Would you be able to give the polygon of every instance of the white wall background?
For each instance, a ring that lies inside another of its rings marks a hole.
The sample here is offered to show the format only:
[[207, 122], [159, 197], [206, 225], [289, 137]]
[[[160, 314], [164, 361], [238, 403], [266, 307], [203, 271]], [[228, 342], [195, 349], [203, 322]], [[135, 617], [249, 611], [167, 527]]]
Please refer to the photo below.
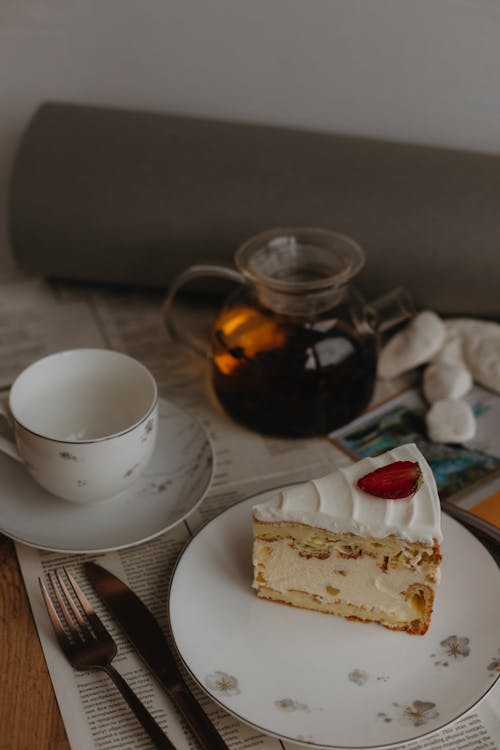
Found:
[[500, 153], [500, 0], [0, 0], [0, 267], [11, 267], [5, 227], [5, 201], [14, 152], [25, 124], [38, 104], [49, 99], [115, 105], [295, 126]]

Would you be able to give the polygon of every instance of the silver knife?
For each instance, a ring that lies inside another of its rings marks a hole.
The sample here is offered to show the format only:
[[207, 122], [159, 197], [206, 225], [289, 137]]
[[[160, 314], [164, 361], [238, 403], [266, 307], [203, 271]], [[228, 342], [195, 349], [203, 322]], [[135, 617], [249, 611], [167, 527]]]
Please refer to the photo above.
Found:
[[189, 690], [170, 650], [170, 646], [156, 619], [136, 594], [117, 577], [96, 563], [88, 561], [84, 563], [84, 568], [89, 580], [102, 600], [108, 607], [146, 664], [153, 673], [182, 715], [196, 739], [204, 750], [230, 750]]

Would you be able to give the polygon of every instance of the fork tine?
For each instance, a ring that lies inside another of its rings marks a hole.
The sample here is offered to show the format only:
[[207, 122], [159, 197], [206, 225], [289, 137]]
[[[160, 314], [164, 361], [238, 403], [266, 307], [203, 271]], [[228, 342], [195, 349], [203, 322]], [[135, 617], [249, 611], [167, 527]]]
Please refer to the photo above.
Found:
[[[57, 570], [53, 573], [49, 573], [49, 578], [56, 598], [66, 621], [66, 624], [72, 633], [77, 631], [71, 612], [73, 612], [75, 618], [79, 625], [85, 626], [85, 624], [80, 613], [76, 608], [73, 602], [59, 570]], [[63, 592], [64, 596], [59, 592]]]
[[81, 606], [92, 626], [96, 635], [100, 635], [109, 638], [111, 637], [106, 628], [88, 601], [80, 587], [71, 573], [64, 568], [64, 571]]
[[57, 639], [64, 652], [68, 655], [71, 649], [71, 643], [65, 631], [45, 585], [43, 579], [39, 576], [39, 583], [48, 614], [50, 619]]
[[58, 581], [60, 583], [64, 594], [64, 586], [61, 582], [59, 576], [53, 572], [49, 572], [49, 578], [53, 591], [58, 603], [65, 621], [66, 625], [70, 632], [71, 636], [81, 642], [83, 639], [68, 608], [65, 598], [61, 594], [58, 584]]
[[[55, 575], [63, 593], [67, 603], [69, 606], [76, 620], [82, 629], [87, 630], [88, 626], [81, 614], [73, 599], [60, 570], [56, 570]], [[63, 569], [65, 574], [69, 578], [68, 570]]]

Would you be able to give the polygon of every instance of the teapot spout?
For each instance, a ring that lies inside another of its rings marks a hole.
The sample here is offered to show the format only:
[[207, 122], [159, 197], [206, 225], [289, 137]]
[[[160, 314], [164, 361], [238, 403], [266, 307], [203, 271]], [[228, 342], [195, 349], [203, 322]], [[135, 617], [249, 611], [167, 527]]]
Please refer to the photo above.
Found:
[[365, 307], [365, 311], [367, 318], [372, 322], [372, 327], [380, 333], [386, 331], [400, 323], [413, 317], [416, 312], [415, 304], [412, 297], [408, 291], [402, 287], [397, 287], [373, 301], [369, 302]]

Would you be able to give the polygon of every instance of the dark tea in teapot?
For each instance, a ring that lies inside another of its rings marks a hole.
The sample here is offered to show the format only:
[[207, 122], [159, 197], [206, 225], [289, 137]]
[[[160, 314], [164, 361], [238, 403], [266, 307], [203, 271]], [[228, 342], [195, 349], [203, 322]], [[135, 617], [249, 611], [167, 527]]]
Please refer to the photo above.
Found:
[[223, 310], [215, 322], [212, 340], [213, 387], [221, 404], [237, 420], [262, 433], [295, 437], [325, 434], [349, 421], [360, 413], [370, 402], [375, 381], [376, 355], [375, 336], [361, 334], [343, 320], [331, 316], [308, 321], [274, 314], [264, 308], [239, 306]]

